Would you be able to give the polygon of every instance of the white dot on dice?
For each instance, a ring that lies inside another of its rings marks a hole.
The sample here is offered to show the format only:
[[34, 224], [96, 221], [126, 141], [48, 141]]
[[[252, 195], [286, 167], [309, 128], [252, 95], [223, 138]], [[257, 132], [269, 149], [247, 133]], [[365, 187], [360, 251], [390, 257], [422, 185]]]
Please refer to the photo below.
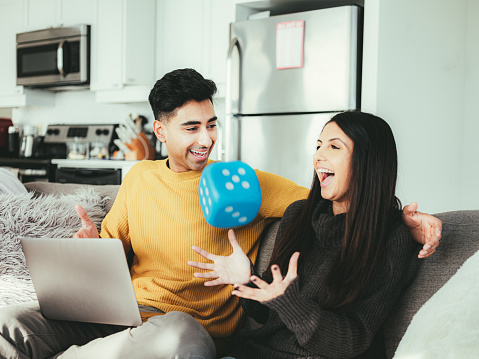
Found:
[[238, 172], [240, 175], [245, 175], [246, 172], [244, 168], [240, 168], [239, 167]]
[[202, 188], [200, 188], [200, 193], [202, 197], [204, 193]]
[[246, 221], [247, 219], [247, 217], [242, 217], [238, 219], [238, 222], [242, 223]]
[[208, 207], [205, 207], [206, 216], [207, 215], [209, 215], [209, 211]]
[[210, 206], [212, 206], [212, 202], [211, 198], [208, 198], [209, 207]]
[[224, 169], [223, 168], [222, 173], [224, 176], [229, 176], [230, 174], [229, 170], [228, 169]]
[[239, 216], [241, 214], [238, 212], [234, 212], [232, 215], [233, 218], [235, 218]]
[[206, 200], [204, 196], [202, 199], [203, 205], [206, 205]]
[[234, 187], [233, 183], [229, 182], [226, 182], [225, 187], [229, 190], [233, 190], [234, 188]]
[[250, 186], [249, 182], [245, 181], [242, 182], [242, 187], [245, 189], [249, 189], [250, 187]]
[[237, 183], [241, 180], [240, 179], [237, 175], [233, 175], [232, 178], [233, 182]]
[[232, 206], [228, 206], [225, 208], [225, 212], [228, 212], [226, 213], [231, 212], [233, 211], [233, 207]]
[[206, 196], [209, 196], [209, 189], [207, 187], [205, 188]]

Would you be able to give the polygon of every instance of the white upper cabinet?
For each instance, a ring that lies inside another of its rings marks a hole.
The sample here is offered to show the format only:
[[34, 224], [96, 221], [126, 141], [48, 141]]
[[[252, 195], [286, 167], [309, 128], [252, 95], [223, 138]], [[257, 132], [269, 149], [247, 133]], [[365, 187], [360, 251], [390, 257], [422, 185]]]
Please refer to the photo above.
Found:
[[24, 0], [25, 8], [23, 15], [23, 31], [31, 31], [52, 27], [71, 26], [69, 25], [85, 24], [94, 25], [96, 18], [97, 0]]
[[219, 96], [224, 96], [225, 80], [225, 64], [229, 43], [229, 23], [234, 21], [235, 7], [235, 2], [231, 0], [157, 0], [156, 79], [160, 78], [166, 73], [175, 69], [188, 67], [195, 69], [205, 77], [215, 81], [219, 90]]
[[0, 56], [0, 107], [6, 108], [11, 107], [17, 107], [30, 105], [41, 106], [49, 106], [53, 105], [53, 97], [50, 93], [43, 91], [24, 91], [24, 87], [16, 85], [16, 34], [25, 30], [22, 26], [23, 6], [22, 1], [14, 0], [0, 0], [0, 49], [2, 49], [2, 56]]
[[[13, 0], [0, 0], [0, 22], [1, 26], [0, 37], [0, 47], [2, 50], [2, 56], [0, 56], [0, 96], [3, 97], [21, 93], [21, 88], [16, 86], [16, 57], [15, 53], [16, 43], [16, 33], [23, 31], [21, 26], [22, 10], [22, 5], [21, 1]], [[0, 100], [1, 103], [6, 99]]]
[[147, 101], [147, 95], [155, 80], [154, 67], [155, 57], [155, 0], [98, 0], [98, 13], [96, 27], [96, 32], [93, 36], [94, 29], [92, 29], [92, 69], [91, 90], [97, 91], [97, 102], [128, 102]]

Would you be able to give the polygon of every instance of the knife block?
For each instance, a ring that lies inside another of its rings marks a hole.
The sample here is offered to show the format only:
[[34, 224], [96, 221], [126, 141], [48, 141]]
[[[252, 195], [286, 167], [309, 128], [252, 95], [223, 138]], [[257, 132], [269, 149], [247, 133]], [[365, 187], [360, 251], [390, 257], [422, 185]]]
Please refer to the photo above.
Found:
[[149, 160], [153, 160], [155, 155], [155, 151], [149, 140], [143, 132], [141, 132], [136, 139], [132, 140], [132, 142], [125, 145], [131, 150], [124, 155], [125, 160], [142, 160], [146, 159]]

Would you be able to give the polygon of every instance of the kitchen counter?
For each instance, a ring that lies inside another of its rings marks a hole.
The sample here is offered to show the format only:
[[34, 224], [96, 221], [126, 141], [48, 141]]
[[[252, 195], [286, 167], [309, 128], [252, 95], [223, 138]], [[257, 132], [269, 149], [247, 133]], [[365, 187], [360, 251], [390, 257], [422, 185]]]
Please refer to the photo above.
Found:
[[92, 168], [115, 169], [121, 169], [130, 168], [139, 161], [115, 160], [105, 160], [97, 159], [83, 160], [61, 159], [51, 159], [52, 163], [56, 165], [59, 168]]

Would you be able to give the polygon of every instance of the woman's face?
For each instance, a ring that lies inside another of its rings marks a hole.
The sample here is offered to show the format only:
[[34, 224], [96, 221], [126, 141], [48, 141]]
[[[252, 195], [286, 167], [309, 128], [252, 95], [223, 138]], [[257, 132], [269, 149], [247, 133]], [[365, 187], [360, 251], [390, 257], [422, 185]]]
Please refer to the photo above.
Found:
[[331, 122], [324, 127], [322, 132], [319, 137], [317, 150], [313, 157], [313, 163], [319, 180], [321, 185], [321, 193], [322, 197], [333, 202], [333, 214], [345, 213], [349, 208], [349, 204], [348, 193], [350, 180], [351, 162], [354, 145], [353, 141], [345, 134], [335, 122]]

